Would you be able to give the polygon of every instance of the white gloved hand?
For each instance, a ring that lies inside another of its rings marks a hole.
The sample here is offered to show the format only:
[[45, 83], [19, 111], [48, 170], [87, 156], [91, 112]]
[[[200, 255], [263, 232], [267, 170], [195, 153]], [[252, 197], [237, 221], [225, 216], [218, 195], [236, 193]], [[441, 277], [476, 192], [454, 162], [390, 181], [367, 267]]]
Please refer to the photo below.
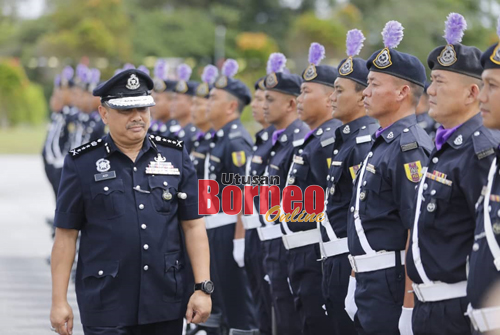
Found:
[[400, 331], [400, 335], [413, 335], [412, 326], [412, 316], [413, 308], [409, 308], [403, 307], [398, 326]]
[[245, 242], [244, 238], [240, 239], [233, 239], [233, 258], [240, 268], [244, 267], [245, 263], [244, 262]]
[[356, 278], [351, 276], [350, 275], [349, 282], [349, 283], [347, 295], [345, 299], [345, 309], [352, 321], [354, 321], [355, 313], [356, 315], [358, 309], [355, 302], [356, 279]]

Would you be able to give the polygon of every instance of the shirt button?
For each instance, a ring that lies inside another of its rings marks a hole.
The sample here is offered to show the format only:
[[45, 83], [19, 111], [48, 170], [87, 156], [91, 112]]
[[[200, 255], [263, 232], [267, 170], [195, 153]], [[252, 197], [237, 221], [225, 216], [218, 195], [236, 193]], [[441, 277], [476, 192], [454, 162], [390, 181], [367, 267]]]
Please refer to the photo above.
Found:
[[145, 270], [143, 271], [148, 271], [149, 268], [148, 265], [145, 265], [143, 269]]
[[254, 169], [252, 172], [253, 175], [256, 175], [257, 173], [256, 169], [255, 171]]
[[372, 158], [371, 157], [373, 156], [373, 152], [369, 152], [368, 157]]
[[139, 207], [139, 209], [142, 209], [140, 210], [144, 209], [145, 206], [142, 204], [140, 204]]
[[333, 152], [334, 155], [338, 154], [338, 149], [335, 149]]
[[303, 149], [299, 149], [298, 153], [301, 154], [303, 153]]
[[271, 151], [270, 155], [273, 156], [275, 155], [275, 152], [273, 151]]
[[326, 179], [327, 179], [328, 182], [330, 180], [330, 176], [328, 175]]
[[423, 189], [426, 190], [427, 190], [428, 186], [428, 185], [426, 182], [423, 186]]
[[363, 129], [363, 130], [367, 128], [366, 126], [362, 126], [361, 129]]
[[146, 224], [142, 224], [141, 227], [144, 231], [147, 227], [147, 225]]
[[488, 212], [491, 212], [492, 209], [491, 206], [488, 206]]
[[409, 132], [409, 130], [410, 129], [406, 128], [402, 131], [405, 133]]
[[500, 210], [497, 211], [497, 216], [500, 217]]
[[432, 161], [434, 164], [438, 163], [439, 160], [438, 157], [434, 157], [432, 160]]
[[479, 244], [478, 243], [474, 243], [473, 246], [473, 251], [478, 251], [479, 249]]
[[146, 244], [143, 246], [144, 250], [148, 250], [149, 248], [148, 244]]
[[210, 143], [210, 147], [213, 148], [215, 147], [215, 143], [211, 142], [213, 143]]
[[474, 137], [475, 135], [476, 137], [480, 135], [480, 133], [481, 132], [477, 131], [474, 133]]
[[295, 169], [294, 168], [293, 173], [297, 173], [297, 169]]
[[363, 181], [363, 186], [366, 186], [367, 182], [368, 181]]
[[105, 186], [107, 187], [104, 187], [104, 191], [109, 191], [109, 187]]
[[431, 193], [431, 195], [435, 195], [436, 194], [436, 190], [432, 190]]
[[350, 209], [351, 212], [354, 212], [355, 208], [352, 206]]
[[165, 186], [168, 186], [168, 182], [164, 181], [166, 182], [163, 182], [164, 187]]
[[98, 273], [99, 276], [102, 276], [104, 274], [103, 270], [99, 270]]
[[213, 171], [215, 170], [215, 166], [210, 166], [210, 170]]
[[137, 171], [137, 167], [133, 167], [133, 171], [136, 172]]

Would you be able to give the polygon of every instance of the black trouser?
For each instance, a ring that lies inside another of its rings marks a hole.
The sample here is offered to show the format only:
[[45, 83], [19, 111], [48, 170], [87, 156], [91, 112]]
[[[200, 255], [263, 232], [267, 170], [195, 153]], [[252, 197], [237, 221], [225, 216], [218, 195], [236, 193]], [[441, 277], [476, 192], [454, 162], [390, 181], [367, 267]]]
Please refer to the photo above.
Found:
[[355, 318], [355, 324], [358, 334], [399, 335], [399, 329], [398, 325], [402, 310], [405, 286], [405, 273], [404, 266], [401, 265], [401, 256], [400, 252], [396, 252], [396, 267], [369, 272], [356, 273], [356, 279], [357, 283], [355, 295], [355, 301], [358, 308]]
[[326, 311], [325, 300], [321, 291], [322, 281], [322, 275], [321, 262], [318, 261], [321, 257], [319, 249], [319, 244], [314, 244], [288, 250], [288, 272], [296, 309], [299, 312], [302, 330], [304, 335], [331, 334], [333, 324]]
[[230, 224], [224, 226], [208, 230], [210, 246], [211, 262], [215, 274], [214, 279], [215, 290], [219, 290], [221, 299], [222, 311], [229, 327], [234, 329], [249, 330], [256, 328], [255, 319], [255, 312], [247, 278], [245, 270], [237, 265], [233, 257], [233, 243], [235, 228], [235, 224]]
[[466, 297], [458, 298], [435, 302], [430, 302], [422, 303], [416, 297], [412, 318], [412, 326], [414, 335], [445, 335], [449, 334], [464, 335], [471, 335], [471, 326], [469, 317], [464, 314], [467, 312], [468, 301]]
[[181, 335], [182, 333], [183, 319], [176, 320], [156, 323], [142, 325], [126, 326], [104, 327], [83, 326], [84, 334], [87, 335]]
[[348, 254], [347, 253], [326, 258], [323, 262], [323, 295], [326, 301], [326, 307], [330, 318], [334, 322], [334, 327], [330, 333], [332, 335], [356, 335], [354, 323], [350, 318], [345, 310], [345, 300], [347, 293], [349, 281], [352, 269], [348, 258]]
[[264, 268], [270, 279], [271, 295], [276, 318], [276, 323], [278, 335], [302, 335], [299, 314], [295, 308], [294, 299], [290, 289], [288, 278], [288, 256], [281, 238], [261, 242], [264, 252]]
[[262, 246], [258, 234], [257, 229], [246, 230], [245, 237], [245, 267], [248, 277], [250, 287], [256, 307], [260, 335], [272, 335], [272, 313], [271, 308], [272, 302], [271, 297], [270, 284], [263, 278], [267, 275], [264, 270], [263, 260], [264, 256]]

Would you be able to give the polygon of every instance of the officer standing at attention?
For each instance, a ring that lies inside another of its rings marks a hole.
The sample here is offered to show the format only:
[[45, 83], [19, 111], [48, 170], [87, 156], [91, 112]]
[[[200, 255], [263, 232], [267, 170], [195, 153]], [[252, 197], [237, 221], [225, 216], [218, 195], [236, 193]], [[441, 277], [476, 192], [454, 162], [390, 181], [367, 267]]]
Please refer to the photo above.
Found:
[[170, 135], [183, 141], [187, 151], [190, 153], [196, 140], [198, 129], [192, 124], [191, 115], [191, 109], [193, 101], [193, 98], [196, 94], [196, 90], [198, 83], [189, 80], [192, 70], [187, 64], [182, 64], [177, 67], [178, 80], [175, 89], [175, 93], [172, 108], [172, 117], [177, 120], [182, 129]]
[[475, 205], [486, 182], [489, 168], [494, 157], [494, 150], [500, 142], [500, 136], [483, 126], [479, 108], [478, 96], [480, 91], [482, 67], [480, 61], [481, 54], [480, 49], [460, 44], [467, 24], [463, 16], [452, 12], [446, 20], [445, 37], [447, 44], [436, 48], [429, 54], [427, 62], [430, 69], [432, 82], [428, 89], [430, 106], [429, 115], [441, 124], [436, 133], [436, 147], [430, 155], [427, 167], [423, 169], [422, 179], [419, 185], [415, 211], [415, 218], [406, 260], [408, 277], [414, 282], [413, 289], [416, 297], [412, 323], [414, 334], [470, 334], [471, 328], [469, 320], [464, 314], [468, 304], [466, 295], [467, 277], [467, 259], [474, 241], [475, 219]]
[[389, 21], [382, 32], [385, 48], [374, 53], [367, 62], [368, 74], [368, 86], [364, 91], [364, 103], [368, 115], [378, 120], [381, 127], [376, 133], [376, 138], [358, 173], [348, 215], [348, 243], [350, 254], [349, 258], [356, 277], [355, 302], [358, 308], [355, 318], [356, 331], [360, 334], [399, 334], [406, 327], [411, 327], [411, 310], [403, 309], [403, 299], [406, 307], [413, 307], [413, 296], [404, 292], [412, 290], [410, 281], [405, 278], [405, 249], [407, 245], [414, 211], [416, 187], [421, 177], [421, 168], [427, 164], [428, 155], [432, 149], [432, 141], [422, 128], [416, 122], [415, 109], [423, 92], [426, 75], [424, 66], [415, 56], [395, 51], [403, 36], [403, 28], [398, 21]]
[[180, 127], [177, 121], [171, 117], [171, 110], [175, 92], [177, 81], [168, 79], [168, 65], [165, 60], [159, 59], [155, 65], [154, 72], [154, 89], [152, 93], [156, 105], [151, 108], [154, 121], [150, 129], [150, 133], [154, 134], [158, 134], [165, 137], [170, 137], [172, 133], [179, 131]]
[[[335, 81], [335, 88], [330, 97], [333, 111], [333, 116], [344, 124], [336, 130], [330, 169], [326, 178], [327, 183], [326, 192], [326, 218], [320, 226], [322, 240], [320, 242], [323, 261], [323, 292], [329, 317], [333, 320], [334, 326], [329, 333], [339, 335], [347, 335], [356, 334], [354, 324], [346, 312], [344, 302], [347, 292], [349, 281], [355, 281], [355, 277], [351, 277], [351, 267], [348, 259], [347, 230], [347, 215], [353, 191], [353, 183], [360, 165], [366, 156], [371, 147], [373, 135], [378, 127], [374, 119], [367, 116], [363, 101], [363, 91], [366, 87], [368, 72], [365, 60], [355, 57], [361, 51], [365, 38], [360, 30], [354, 29], [347, 33], [347, 58], [342, 61], [338, 67], [339, 75]], [[350, 316], [354, 319], [355, 309]]]
[[[495, 154], [488, 174], [486, 186], [483, 190], [477, 204], [477, 211], [475, 235], [470, 257], [467, 290], [467, 297], [470, 301], [467, 313], [474, 328], [474, 335], [484, 334], [500, 329], [500, 320], [498, 316], [500, 312], [500, 304], [496, 295], [492, 291], [498, 284], [500, 277], [500, 202], [499, 164], [500, 149], [495, 146]], [[484, 126], [491, 129], [500, 130], [500, 87], [500, 43], [497, 42], [486, 50], [481, 57], [481, 64], [484, 69], [482, 73], [483, 86], [479, 95], [480, 108], [483, 119]], [[500, 19], [497, 28], [497, 33], [500, 39]]]
[[204, 164], [206, 156], [210, 149], [210, 144], [212, 137], [213, 130], [207, 114], [208, 112], [208, 102], [209, 94], [218, 75], [218, 69], [213, 65], [206, 65], [201, 76], [202, 82], [196, 89], [196, 95], [193, 99], [193, 102], [191, 108], [191, 114], [193, 125], [198, 128], [198, 129], [191, 153], [191, 157], [199, 179], [204, 179], [204, 175], [205, 171]]
[[[81, 237], [76, 278], [76, 289], [82, 324], [86, 335], [103, 334], [182, 334], [183, 316], [191, 323], [204, 322], [210, 314], [213, 285], [209, 280], [209, 253], [204, 221], [198, 214], [197, 178], [189, 156], [180, 141], [146, 134], [150, 121], [149, 107], [155, 104], [150, 94], [153, 84], [151, 78], [139, 70], [132, 69], [121, 72], [94, 90], [94, 95], [101, 97], [100, 115], [110, 129], [110, 133], [101, 139], [71, 150], [65, 160], [55, 219], [56, 235], [52, 252], [52, 298], [51, 321], [53, 329], [60, 334], [70, 334], [73, 326], [73, 313], [67, 301], [67, 291], [70, 272], [75, 254], [75, 243], [80, 230]], [[186, 311], [183, 301], [185, 286], [184, 252], [181, 241], [181, 228], [183, 229], [196, 283]]]
[[[318, 43], [312, 43], [309, 50], [309, 65], [302, 73], [301, 93], [297, 98], [297, 110], [299, 119], [309, 126], [311, 130], [305, 135], [303, 143], [297, 147], [298, 151], [294, 155], [287, 179], [288, 187], [293, 185], [300, 188], [305, 203], [307, 197], [314, 203], [314, 196], [324, 195], [328, 171], [335, 140], [335, 130], [341, 125], [340, 121], [332, 118], [332, 112], [329, 101], [338, 72], [334, 67], [319, 64], [325, 56], [325, 47]], [[329, 333], [333, 327], [332, 319], [326, 314], [325, 300], [321, 292], [322, 276], [321, 262], [317, 262], [321, 257], [319, 243], [320, 234], [316, 222], [288, 222], [284, 219], [281, 223], [283, 235], [282, 239], [288, 254], [288, 276], [296, 307], [299, 312], [302, 332], [308, 335]], [[320, 192], [307, 194], [306, 191], [311, 185], [320, 186]], [[288, 213], [293, 212], [294, 208], [283, 207], [283, 212]], [[322, 208], [315, 208], [321, 214]], [[305, 212], [305, 205], [301, 208]], [[283, 198], [287, 195], [284, 191]]]
[[[244, 261], [249, 281], [250, 286], [258, 315], [258, 320], [259, 330], [261, 335], [272, 335], [272, 302], [268, 278], [264, 269], [263, 260], [264, 256], [262, 247], [257, 230], [264, 222], [262, 218], [259, 214], [259, 196], [256, 196], [252, 199], [244, 199], [251, 202], [247, 205], [253, 208], [253, 215], [242, 215], [242, 220], [245, 231], [245, 250]], [[255, 134], [255, 141], [251, 158], [247, 163], [247, 175], [256, 176], [260, 176], [264, 175], [266, 164], [270, 154], [272, 143], [271, 138], [274, 131], [275, 127], [267, 123], [264, 117], [263, 109], [263, 105], [265, 97], [265, 77], [259, 79], [254, 86], [255, 91], [253, 99], [251, 103], [252, 115], [255, 121], [261, 125], [262, 129]]]
[[[287, 182], [287, 176], [296, 148], [304, 142], [304, 136], [310, 130], [302, 121], [298, 119], [296, 98], [300, 93], [301, 77], [295, 74], [285, 73], [286, 57], [280, 53], [270, 54], [267, 67], [267, 75], [265, 81], [265, 99], [263, 107], [265, 120], [276, 128], [272, 135], [271, 141], [272, 146], [265, 173], [271, 178], [275, 176], [279, 177], [279, 185], [270, 185], [271, 188], [279, 187], [280, 197]], [[302, 334], [301, 319], [295, 307], [294, 298], [292, 294], [288, 277], [288, 256], [283, 244], [281, 228], [277, 219], [274, 223], [265, 221], [264, 227], [257, 228], [264, 252], [264, 268], [270, 280], [271, 288], [271, 294], [276, 317], [276, 322], [278, 334], [297, 335]]]
[[[242, 82], [233, 78], [238, 70], [238, 63], [232, 59], [227, 59], [223, 65], [221, 74], [215, 82], [215, 86], [210, 92], [208, 108], [208, 117], [215, 132], [210, 145], [210, 152], [206, 159], [206, 175], [211, 179], [217, 181], [219, 188], [218, 196], [222, 205], [221, 193], [226, 186], [222, 181], [222, 175], [231, 173], [244, 176], [246, 159], [250, 156], [252, 140], [250, 135], [243, 126], [240, 120], [244, 107], [250, 103], [251, 95], [247, 86]], [[234, 215], [229, 215], [222, 212], [222, 206], [220, 206], [220, 212], [206, 217], [206, 227], [208, 232], [215, 271], [214, 279], [221, 288], [223, 304], [223, 313], [233, 335], [246, 334], [251, 334], [255, 326], [253, 304], [244, 267], [244, 231], [241, 219], [241, 213]]]

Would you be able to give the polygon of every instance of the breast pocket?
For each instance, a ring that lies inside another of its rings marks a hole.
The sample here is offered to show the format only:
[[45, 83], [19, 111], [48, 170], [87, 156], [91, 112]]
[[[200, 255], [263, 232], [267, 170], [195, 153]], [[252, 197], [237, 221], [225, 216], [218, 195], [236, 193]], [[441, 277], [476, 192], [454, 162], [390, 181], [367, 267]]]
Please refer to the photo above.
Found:
[[454, 215], [448, 211], [450, 211], [451, 204], [452, 190], [452, 186], [450, 186], [433, 181], [434, 182], [429, 183], [426, 192], [425, 190], [423, 196], [426, 201], [426, 204], [421, 213], [425, 213], [425, 220], [423, 220], [423, 224], [427, 226], [440, 226], [444, 228], [447, 220], [436, 220], [436, 217], [442, 217], [448, 214]]
[[[328, 195], [332, 200], [334, 202], [340, 201], [342, 198], [342, 193], [341, 188], [337, 185], [339, 182], [343, 174], [343, 170], [341, 166], [333, 166], [330, 171], [330, 177], [328, 183], [329, 186], [327, 190], [328, 194]], [[352, 181], [350, 177], [348, 181]]]
[[310, 167], [308, 162], [304, 160], [304, 164], [294, 164], [293, 169], [291, 175], [294, 175], [296, 179], [302, 182], [301, 185], [305, 185], [303, 183], [307, 181], [309, 175]]
[[185, 276], [184, 272], [185, 272], [183, 260], [181, 256], [181, 252], [173, 252], [169, 253], [166, 253], [164, 257], [165, 261], [165, 271], [164, 275], [165, 285], [164, 289], [163, 300], [167, 302], [177, 302], [184, 298], [185, 282], [184, 278]]
[[83, 276], [83, 305], [85, 310], [106, 310], [118, 307], [119, 297], [119, 291], [117, 290], [116, 279], [118, 275], [119, 267], [119, 261], [105, 261], [103, 262], [96, 262], [84, 265]]
[[[362, 182], [361, 191], [359, 196], [360, 214], [366, 213], [368, 210], [371, 216], [372, 215], [376, 216], [390, 211], [393, 209], [389, 205], [392, 198], [392, 191], [390, 185], [384, 180], [380, 174], [366, 171]], [[356, 188], [354, 190], [356, 193]]]
[[92, 198], [91, 211], [91, 215], [100, 219], [113, 219], [122, 216], [124, 213], [124, 205], [125, 201], [124, 188], [122, 179], [112, 179], [93, 184], [90, 189]]
[[150, 195], [151, 200], [157, 212], [164, 214], [169, 214], [172, 210], [174, 206], [177, 202], [177, 197], [178, 189], [179, 177], [171, 176], [167, 176], [157, 175], [155, 176], [150, 176], [148, 180], [151, 194]]

